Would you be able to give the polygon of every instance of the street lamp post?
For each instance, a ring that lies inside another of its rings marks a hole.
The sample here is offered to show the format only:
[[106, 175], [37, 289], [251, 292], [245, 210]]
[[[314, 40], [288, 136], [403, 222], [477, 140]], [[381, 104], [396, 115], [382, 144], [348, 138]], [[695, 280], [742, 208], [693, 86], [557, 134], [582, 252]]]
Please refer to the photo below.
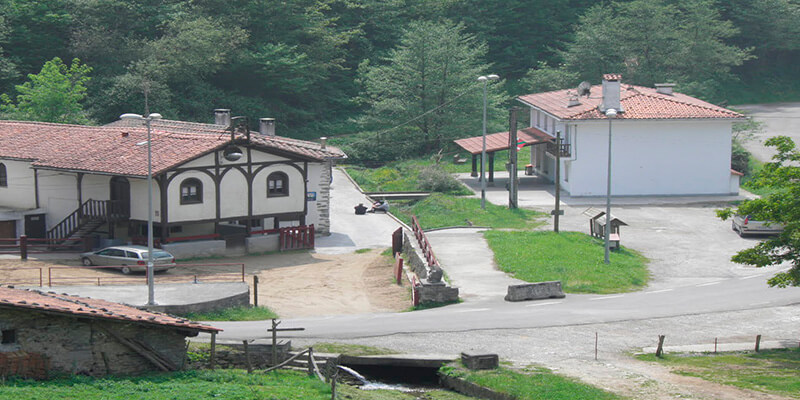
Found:
[[604, 237], [605, 245], [605, 258], [604, 260], [605, 264], [610, 264], [610, 241], [611, 219], [611, 166], [612, 144], [612, 121], [617, 115], [618, 111], [612, 108], [608, 108], [605, 113], [609, 122], [608, 142], [607, 173], [607, 185], [606, 210], [605, 239]]
[[153, 113], [149, 113], [146, 117], [139, 114], [126, 113], [120, 116], [120, 119], [128, 119], [144, 121], [147, 128], [147, 153], [148, 157], [147, 166], [148, 208], [147, 239], [148, 255], [146, 268], [148, 289], [148, 300], [147, 305], [155, 305], [154, 294], [153, 248], [153, 216], [152, 183], [152, 157], [151, 134], [151, 121], [162, 118], [161, 114]]
[[478, 81], [483, 83], [483, 119], [482, 142], [481, 173], [480, 177], [481, 183], [481, 208], [485, 210], [486, 194], [486, 186], [485, 167], [487, 162], [486, 155], [486, 145], [487, 123], [487, 84], [489, 80], [498, 80], [499, 76], [495, 74], [490, 74], [490, 75], [478, 77]]

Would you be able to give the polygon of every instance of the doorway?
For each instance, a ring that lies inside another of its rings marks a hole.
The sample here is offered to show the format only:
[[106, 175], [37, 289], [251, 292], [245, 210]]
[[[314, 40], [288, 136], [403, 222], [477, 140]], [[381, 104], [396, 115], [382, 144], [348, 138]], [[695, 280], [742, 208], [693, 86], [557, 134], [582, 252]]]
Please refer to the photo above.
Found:
[[46, 234], [45, 218], [45, 214], [34, 214], [30, 215], [25, 215], [25, 220], [24, 231], [26, 235], [30, 238], [45, 238]]
[[112, 177], [110, 181], [110, 193], [111, 207], [110, 214], [114, 215], [114, 216], [126, 218], [130, 216], [130, 183], [125, 177]]
[[0, 221], [0, 238], [17, 238], [16, 229], [16, 221], [12, 220], [10, 221]]

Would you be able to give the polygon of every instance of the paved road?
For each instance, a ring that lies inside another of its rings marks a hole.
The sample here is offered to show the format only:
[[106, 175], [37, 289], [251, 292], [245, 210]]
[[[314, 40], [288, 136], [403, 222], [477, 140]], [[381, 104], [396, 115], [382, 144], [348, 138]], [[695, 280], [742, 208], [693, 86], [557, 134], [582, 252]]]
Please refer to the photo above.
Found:
[[754, 155], [759, 161], [769, 161], [775, 152], [772, 148], [768, 148], [763, 145], [764, 140], [770, 137], [781, 135], [791, 137], [798, 144], [800, 144], [800, 103], [774, 103], [770, 104], [746, 105], [736, 106], [736, 107], [745, 111], [756, 120], [764, 124], [764, 128], [762, 132], [756, 133], [752, 139], [744, 142], [744, 147]]

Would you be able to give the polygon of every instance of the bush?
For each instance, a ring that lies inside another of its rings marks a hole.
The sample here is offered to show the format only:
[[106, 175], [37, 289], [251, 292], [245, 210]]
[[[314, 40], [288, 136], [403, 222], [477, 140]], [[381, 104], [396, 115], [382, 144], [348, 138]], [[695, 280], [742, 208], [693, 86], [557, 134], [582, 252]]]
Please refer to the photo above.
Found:
[[428, 191], [448, 193], [461, 191], [462, 187], [461, 183], [448, 173], [437, 165], [432, 165], [421, 168], [418, 175], [418, 184], [420, 189]]
[[750, 153], [739, 144], [736, 141], [732, 147], [731, 164], [731, 168], [746, 175], [749, 175], [750, 171], [749, 165], [750, 161]]

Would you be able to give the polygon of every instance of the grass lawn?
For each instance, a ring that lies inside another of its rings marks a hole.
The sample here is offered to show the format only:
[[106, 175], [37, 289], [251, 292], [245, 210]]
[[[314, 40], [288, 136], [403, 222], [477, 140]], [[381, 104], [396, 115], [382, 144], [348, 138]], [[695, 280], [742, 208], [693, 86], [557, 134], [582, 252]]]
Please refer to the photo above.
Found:
[[279, 317], [279, 316], [267, 307], [252, 307], [239, 306], [212, 312], [200, 313], [189, 313], [184, 315], [185, 318], [197, 321], [251, 321], [266, 320]]
[[660, 359], [651, 354], [636, 357], [642, 360], [656, 362], [671, 367], [673, 373], [701, 378], [710, 381], [742, 388], [777, 394], [794, 398], [800, 398], [800, 348], [768, 350], [757, 352], [738, 352], [711, 354], [669, 354]]
[[85, 376], [77, 376], [46, 381], [19, 380], [11, 379], [0, 383], [0, 398], [8, 399], [51, 400], [55, 399], [112, 400], [146, 399], [150, 400], [173, 399], [272, 399], [276, 400], [311, 399], [328, 400], [331, 396], [329, 386], [315, 378], [310, 378], [304, 373], [292, 371], [277, 371], [266, 374], [249, 374], [241, 370], [223, 370], [209, 371], [201, 370], [147, 375], [135, 377], [110, 377], [97, 379]]
[[[392, 163], [383, 167], [371, 169], [351, 166], [346, 168], [349, 175], [357, 182], [361, 189], [367, 192], [421, 191], [431, 191], [422, 185], [421, 171], [425, 168], [435, 168], [434, 163], [424, 164], [409, 161]], [[456, 195], [468, 195], [473, 193], [446, 172], [440, 171], [438, 181], [443, 183], [446, 188], [438, 191]]]
[[362, 345], [324, 342], [319, 342], [312, 345], [315, 352], [344, 354], [354, 356], [379, 355], [397, 354], [399, 352], [389, 349]]
[[565, 377], [555, 374], [544, 368], [530, 367], [520, 370], [514, 370], [503, 367], [493, 370], [471, 371], [462, 368], [446, 366], [440, 370], [450, 376], [458, 377], [499, 392], [511, 395], [520, 400], [536, 400], [540, 399], [555, 400], [592, 400], [621, 399], [616, 395], [590, 385]]
[[634, 251], [625, 249], [611, 252], [609, 265], [604, 264], [604, 251], [603, 242], [586, 234], [575, 232], [563, 232], [559, 233], [539, 231], [533, 232], [488, 231], [484, 234], [501, 270], [509, 273], [515, 278], [530, 282], [561, 280], [564, 291], [572, 293], [593, 293], [604, 294], [630, 291], [645, 287], [649, 277], [646, 265], [647, 259]]
[[456, 197], [435, 193], [427, 198], [413, 203], [397, 203], [390, 211], [405, 223], [410, 224], [412, 215], [417, 215], [423, 229], [427, 229], [457, 226], [468, 226], [467, 219], [475, 226], [498, 228], [525, 229], [531, 229], [542, 224], [540, 218], [543, 214], [535, 211], [520, 209], [510, 210], [506, 207], [498, 206], [487, 202], [485, 211], [480, 208], [480, 199], [474, 198]]

